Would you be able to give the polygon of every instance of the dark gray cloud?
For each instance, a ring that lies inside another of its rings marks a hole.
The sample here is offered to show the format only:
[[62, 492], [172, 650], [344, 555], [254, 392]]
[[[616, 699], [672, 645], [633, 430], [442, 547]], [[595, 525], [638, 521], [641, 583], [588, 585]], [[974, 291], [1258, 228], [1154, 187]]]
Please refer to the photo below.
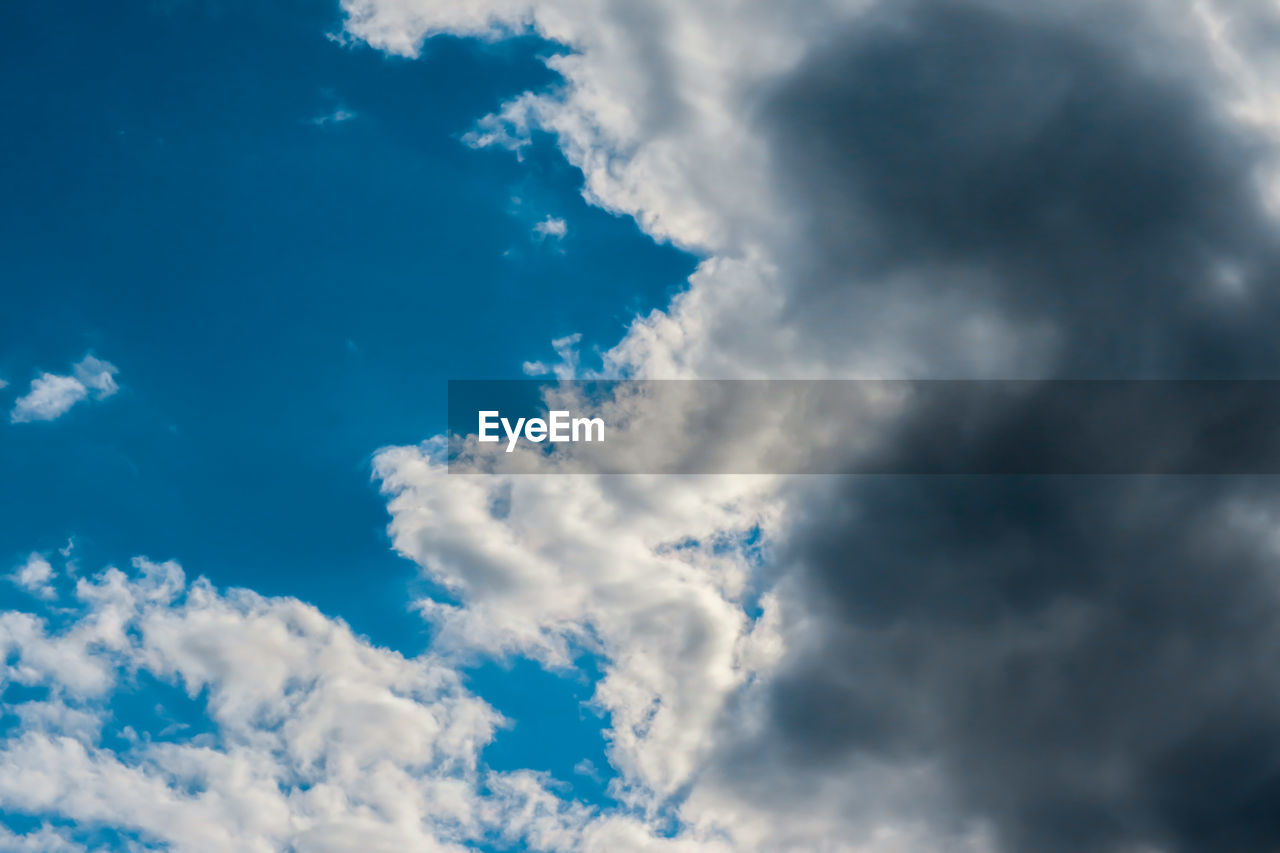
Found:
[[1180, 851], [1259, 851], [1280, 849], [1280, 603], [1275, 540], [1252, 527], [1245, 507], [1280, 507], [1273, 481], [1220, 478], [872, 477], [848, 480], [831, 491], [793, 539], [810, 612], [825, 628], [772, 688], [770, 710], [775, 733], [783, 737], [786, 764], [830, 766], [847, 760], [938, 761], [957, 810], [994, 821], [1006, 849], [1046, 851], [1117, 850], [1141, 841]]
[[[1280, 361], [1271, 327], [1278, 308], [1274, 284], [1280, 278], [1273, 224], [1263, 208], [1256, 181], [1263, 146], [1222, 117], [1213, 92], [1188, 85], [1189, 73], [1157, 73], [1078, 23], [1048, 22], [979, 6], [948, 3], [889, 4], [853, 32], [822, 49], [771, 93], [764, 118], [783, 195], [793, 200], [806, 247], [792, 309], [810, 325], [838, 329], [855, 318], [840, 314], [841, 305], [865, 307], [867, 294], [922, 301], [947, 299], [998, 312], [1012, 323], [1043, 326], [1062, 339], [1052, 374], [1065, 377], [1276, 376]], [[1134, 28], [1128, 45], [1135, 53], [1156, 35]]]
[[[1144, 844], [1179, 853], [1280, 850], [1280, 550], [1276, 548], [1280, 484], [1267, 477], [849, 477], [816, 489], [800, 508], [779, 562], [792, 566], [808, 637], [766, 692], [767, 744], [742, 741], [726, 760], [742, 789], [785, 802], [788, 778], [849, 776], [849, 803], [865, 798], [851, 767], [936, 766], [955, 827], [971, 819], [989, 821], [1005, 851], [1122, 851]], [[858, 326], [836, 309], [878, 292], [888, 299], [955, 298], [1056, 336], [1048, 374], [1059, 377], [1274, 377], [1279, 376], [1276, 231], [1258, 196], [1258, 142], [1219, 115], [1211, 87], [1180, 66], [1176, 75], [1152, 70], [1152, 27], [1123, 35], [976, 4], [892, 4], [815, 55], [773, 93], [763, 119], [773, 144], [778, 179], [809, 237], [804, 283], [793, 296], [793, 313], [827, 335]], [[1016, 411], [969, 425], [968, 440], [930, 448], [939, 412], [923, 409], [909, 414], [898, 437], [900, 453], [1013, 454], [1026, 436]], [[1127, 39], [1148, 58], [1140, 62], [1116, 47]]]

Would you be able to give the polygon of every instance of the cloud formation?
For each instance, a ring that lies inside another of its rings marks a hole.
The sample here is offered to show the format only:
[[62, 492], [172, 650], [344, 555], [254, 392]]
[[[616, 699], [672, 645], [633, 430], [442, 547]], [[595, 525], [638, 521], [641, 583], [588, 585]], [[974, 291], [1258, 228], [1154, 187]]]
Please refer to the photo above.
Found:
[[[75, 584], [74, 598], [42, 612], [9, 611], [0, 614], [0, 689], [18, 685], [22, 694], [5, 693], [5, 712], [22, 722], [0, 735], [0, 806], [7, 812], [55, 816], [75, 822], [72, 829], [0, 837], [12, 849], [75, 849], [99, 827], [108, 826], [176, 851], [371, 850], [462, 851], [481, 841], [523, 841], [533, 850], [692, 850], [657, 837], [641, 821], [560, 801], [534, 772], [493, 773], [479, 764], [479, 754], [502, 717], [463, 687], [459, 675], [431, 654], [410, 660], [354, 636], [348, 627], [291, 598], [264, 598], [246, 590], [217, 591], [202, 579], [188, 583], [179, 565], [138, 559], [129, 573], [112, 568]], [[156, 713], [196, 702], [202, 715], [192, 722], [117, 716], [144, 676], [162, 687]]]
[[803, 253], [787, 308], [807, 330], [829, 336], [848, 332], [845, 311], [909, 310], [934, 298], [950, 305], [954, 314], [932, 332], [945, 341], [972, 316], [1045, 342], [1039, 358], [1026, 365], [1006, 363], [1002, 372], [1076, 378], [1273, 376], [1278, 352], [1265, 327], [1277, 313], [1277, 241], [1258, 178], [1266, 153], [1258, 136], [1226, 117], [1214, 89], [1144, 65], [1138, 57], [1079, 24], [959, 3], [920, 3], [884, 8], [818, 48], [774, 88], [763, 114], [778, 186], [795, 214]]
[[[37, 614], [4, 614], [6, 677], [49, 694], [20, 704], [23, 729], [3, 742], [0, 802], [17, 811], [129, 828], [185, 849], [449, 849], [490, 837], [548, 850], [918, 851], [1263, 851], [1280, 844], [1280, 688], [1268, 656], [1279, 638], [1275, 485], [1263, 479], [1140, 480], [447, 477], [438, 440], [377, 455], [395, 545], [453, 596], [417, 604], [437, 630], [437, 648], [413, 661], [374, 647], [302, 603], [186, 583], [175, 565], [146, 563], [76, 584], [80, 615], [59, 629]], [[478, 122], [470, 143], [521, 149], [535, 130], [549, 131], [584, 176], [586, 199], [706, 258], [668, 308], [638, 318], [605, 357], [604, 374], [648, 377], [1275, 377], [1274, 111], [1270, 4], [933, 2], [920, 0], [620, 4], [587, 0], [345, 0], [349, 36], [409, 57], [433, 34], [498, 37], [531, 30], [570, 49], [549, 59], [564, 85], [519, 96]], [[598, 812], [558, 796], [535, 774], [493, 774], [475, 757], [497, 722], [491, 708], [462, 688], [452, 664], [476, 656], [529, 656], [559, 670], [584, 650], [602, 659], [595, 700], [609, 713], [616, 810]], [[106, 700], [141, 671], [204, 700], [212, 732], [116, 743], [102, 735]], [[876, 426], [904, 456], [919, 452], [935, 411], [907, 405]], [[978, 420], [959, 452], [989, 451], [1002, 422]], [[42, 390], [55, 417], [97, 388], [76, 374], [81, 394]], [[579, 372], [574, 339], [561, 340], [557, 376]]]
[[62, 375], [45, 372], [33, 380], [27, 394], [17, 399], [10, 413], [10, 422], [15, 423], [56, 420], [78, 403], [87, 399], [102, 400], [114, 394], [119, 390], [114, 378], [119, 371], [114, 365], [87, 354], [81, 361], [72, 366], [72, 375]]
[[[350, 0], [350, 32], [394, 53], [412, 54], [432, 32], [496, 35], [528, 27], [573, 49], [549, 61], [567, 80], [562, 91], [518, 97], [479, 124], [473, 143], [521, 148], [534, 128], [550, 131], [584, 173], [586, 198], [708, 258], [670, 307], [639, 319], [606, 358], [606, 374], [670, 377], [1275, 378], [1276, 272], [1273, 184], [1276, 116], [1260, 94], [1274, 75], [1274, 55], [1252, 35], [1276, 27], [1275, 11], [1263, 4], [1019, 4], [1000, 2], [809, 3], [802, 12], [765, 3], [661, 5], [642, 15], [591, 2], [489, 3], [464, 12], [431, 3]], [[684, 730], [696, 749], [666, 777], [637, 771], [676, 756], [676, 746], [632, 723], [612, 756], [626, 781], [661, 798], [676, 790], [685, 827], [716, 828], [743, 850], [1265, 850], [1276, 844], [1278, 726], [1264, 650], [1274, 647], [1274, 493], [1266, 481], [850, 480], [739, 484], [747, 503], [720, 494], [734, 520], [700, 509], [665, 517], [670, 484], [568, 485], [529, 478], [456, 504], [463, 483], [428, 489], [429, 453], [382, 457], [396, 524], [402, 548], [457, 588], [464, 603], [446, 616], [494, 644], [507, 620], [534, 617], [504, 648], [538, 648], [546, 630], [569, 634], [593, 622], [592, 604], [546, 619], [535, 589], [511, 585], [547, 546], [568, 552], [550, 565], [572, 566], [601, 516], [626, 507], [628, 526], [690, 531], [699, 544], [722, 530], [760, 529], [768, 546], [759, 565], [745, 563], [734, 590], [769, 589], [761, 611], [730, 591], [720, 623], [752, 663], [726, 682], [706, 660], [648, 695], [679, 696], [686, 678], [728, 685], [709, 701], [719, 710]], [[919, 453], [936, 411], [907, 406], [881, 427], [900, 454]], [[615, 679], [654, 645], [646, 634], [620, 631], [602, 649]], [[631, 570], [619, 555], [586, 557], [598, 579], [580, 601], [593, 603]], [[1020, 421], [1018, 410], [976, 424], [956, 452], [989, 452], [1000, 429]], [[581, 522], [545, 542], [526, 514], [545, 500]], [[715, 571], [693, 563], [689, 582], [715, 589]], [[445, 525], [465, 503], [489, 519]], [[699, 624], [668, 607], [675, 637]], [[403, 489], [410, 464], [422, 477]]]
[[546, 218], [540, 221], [533, 226], [534, 232], [542, 239], [551, 238], [559, 240], [564, 238], [567, 234], [567, 225], [565, 220], [548, 215]]
[[51, 582], [54, 572], [52, 566], [43, 555], [33, 552], [23, 564], [16, 569], [10, 578], [14, 583], [31, 594], [43, 599], [53, 599], [56, 594]]

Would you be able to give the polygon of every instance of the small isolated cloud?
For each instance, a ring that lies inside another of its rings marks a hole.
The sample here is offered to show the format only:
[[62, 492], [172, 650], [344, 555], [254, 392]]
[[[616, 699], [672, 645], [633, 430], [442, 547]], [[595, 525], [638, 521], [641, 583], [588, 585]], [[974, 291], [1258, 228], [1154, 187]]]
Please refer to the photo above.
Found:
[[51, 582], [53, 575], [53, 567], [43, 555], [33, 552], [23, 565], [19, 566], [8, 578], [13, 582], [36, 597], [46, 600], [55, 599], [56, 593]]
[[541, 361], [525, 361], [522, 366], [523, 372], [527, 375], [537, 377], [553, 375], [560, 379], [573, 379], [577, 374], [580, 361], [578, 346], [581, 340], [581, 333], [576, 333], [552, 341], [552, 346], [560, 360], [556, 363], [549, 363]]
[[550, 238], [558, 240], [563, 239], [567, 234], [567, 224], [564, 219], [549, 216], [534, 225], [533, 231], [538, 235], [539, 239], [546, 239]]
[[310, 119], [310, 123], [315, 126], [322, 126], [343, 123], [352, 120], [358, 116], [356, 112], [339, 107], [327, 114], [315, 117]]
[[18, 400], [11, 414], [11, 422], [18, 423], [40, 420], [54, 420], [87, 396], [87, 388], [74, 377], [45, 373], [32, 382], [31, 391]]
[[8, 386], [8, 382], [3, 379], [0, 379], [0, 390], [1, 390]]
[[585, 777], [599, 783], [603, 781], [603, 776], [600, 771], [590, 759], [584, 758], [575, 764], [572, 771], [577, 775]]
[[114, 394], [119, 390], [113, 376], [119, 372], [114, 365], [89, 355], [73, 366], [71, 375], [62, 375], [45, 372], [33, 381], [28, 393], [16, 401], [10, 416], [11, 423], [22, 423], [45, 420], [53, 420], [64, 414], [80, 401], [87, 399], [102, 400]]
[[65, 573], [69, 576], [75, 576], [78, 571], [77, 561], [72, 556], [75, 549], [75, 537], [71, 535], [68, 539], [64, 547], [58, 549], [58, 553], [63, 557], [63, 566]]

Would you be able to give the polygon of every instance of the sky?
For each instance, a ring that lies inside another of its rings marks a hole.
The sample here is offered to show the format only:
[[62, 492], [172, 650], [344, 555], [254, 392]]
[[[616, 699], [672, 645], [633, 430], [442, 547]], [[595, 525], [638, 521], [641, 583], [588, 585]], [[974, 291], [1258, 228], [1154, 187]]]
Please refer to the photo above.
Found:
[[[1276, 9], [1266, 2], [929, 0], [654, 0], [149, 0], [111, 5], [59, 0], [5, 8], [0, 273], [0, 850], [346, 851], [662, 851], [1249, 853], [1280, 847], [1280, 701], [1275, 483], [1269, 477], [448, 476], [443, 445], [447, 380], [528, 377], [692, 379], [1280, 379]], [[860, 413], [867, 439], [909, 464], [952, 425], [922, 400]], [[972, 470], [1035, 400], [969, 421], [956, 469]], [[724, 451], [726, 440], [681, 420], [659, 446], [692, 458]], [[776, 421], [744, 423], [740, 453], [778, 441]]]
[[[442, 39], [422, 62], [399, 60], [326, 37], [341, 28], [341, 10], [324, 3], [139, 3], [115, 10], [68, 2], [7, 10], [4, 109], [27, 125], [0, 143], [8, 201], [3, 208], [4, 303], [0, 371], [8, 406], [43, 372], [67, 376], [87, 354], [99, 354], [120, 372], [112, 399], [87, 400], [54, 420], [6, 423], [0, 449], [0, 552], [11, 567], [74, 543], [74, 561], [87, 568], [126, 563], [135, 552], [177, 557], [214, 583], [303, 598], [382, 645], [416, 655], [429, 634], [407, 605], [419, 583], [410, 564], [387, 547], [384, 504], [370, 478], [370, 457], [379, 447], [416, 441], [443, 427], [445, 378], [519, 377], [524, 359], [551, 356], [550, 340], [570, 333], [611, 344], [635, 310], [659, 304], [692, 270], [691, 256], [645, 238], [634, 223], [584, 204], [580, 177], [545, 142], [522, 160], [469, 148], [458, 140], [476, 116], [512, 94], [555, 82], [538, 58], [557, 49], [533, 37], [496, 45]], [[604, 765], [598, 718], [577, 708], [590, 693], [582, 682], [545, 678], [539, 669], [476, 665], [473, 680], [491, 686], [500, 707], [518, 706], [526, 728], [494, 748], [493, 761], [555, 770], [596, 790], [596, 781], [571, 772], [582, 757]], [[573, 737], [585, 753], [569, 763], [544, 744]], [[6, 583], [6, 607], [24, 594]]]
[[[415, 655], [427, 642], [426, 628], [407, 608], [416, 573], [386, 544], [384, 505], [370, 479], [370, 457], [379, 447], [421, 440], [443, 427], [445, 379], [520, 376], [524, 359], [551, 355], [550, 340], [572, 332], [611, 344], [633, 310], [658, 304], [693, 268], [690, 256], [646, 239], [633, 222], [588, 207], [579, 196], [581, 178], [544, 143], [521, 162], [460, 144], [475, 116], [520, 90], [547, 88], [555, 81], [538, 59], [556, 48], [533, 38], [495, 45], [442, 39], [421, 62], [398, 60], [325, 37], [341, 28], [340, 9], [323, 3], [137, 3], [118, 11], [71, 2], [7, 10], [4, 109], [27, 125], [3, 141], [5, 290], [0, 367], [8, 406], [43, 372], [66, 375], [91, 352], [117, 368], [118, 389], [110, 400], [87, 400], [52, 422], [4, 423], [0, 552], [11, 566], [74, 541], [76, 561], [87, 568], [127, 562], [136, 553], [176, 556], [215, 583], [304, 598], [381, 644]], [[478, 668], [475, 676], [512, 701], [509, 678], [546, 692], [540, 674]], [[513, 752], [573, 776], [543, 747], [545, 732], [510, 738]], [[558, 702], [576, 717], [582, 685], [571, 683], [528, 703], [527, 720]], [[599, 733], [586, 733], [586, 746], [600, 763]], [[6, 583], [5, 604], [21, 593]]]

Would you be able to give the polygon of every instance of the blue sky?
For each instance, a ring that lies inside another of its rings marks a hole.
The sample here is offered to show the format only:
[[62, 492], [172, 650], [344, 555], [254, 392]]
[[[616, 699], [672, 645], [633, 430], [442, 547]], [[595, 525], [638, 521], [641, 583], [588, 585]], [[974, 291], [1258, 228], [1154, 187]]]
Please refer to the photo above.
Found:
[[[85, 568], [125, 562], [135, 553], [178, 559], [216, 584], [304, 598], [379, 643], [413, 655], [428, 641], [424, 624], [405, 604], [424, 589], [414, 566], [389, 549], [385, 503], [371, 479], [371, 456], [379, 447], [422, 441], [443, 427], [446, 379], [520, 376], [523, 360], [552, 357], [552, 338], [582, 332], [585, 346], [613, 344], [636, 311], [663, 304], [692, 268], [692, 258], [643, 236], [632, 220], [589, 207], [580, 197], [581, 177], [542, 136], [523, 158], [464, 146], [461, 135], [508, 96], [556, 84], [539, 58], [556, 48], [531, 37], [489, 44], [441, 37], [415, 62], [326, 38], [342, 26], [337, 7], [326, 2], [130, 3], [121, 7], [79, 2], [10, 5], [4, 12], [2, 110], [16, 122], [0, 141], [2, 299], [0, 365], [8, 405], [40, 371], [63, 373], [88, 352], [117, 366], [118, 395], [78, 406], [56, 421], [0, 425], [0, 555], [11, 565], [74, 540], [76, 558]], [[540, 718], [576, 721], [591, 684], [548, 677], [535, 665], [478, 667], [474, 682], [524, 727], [503, 735], [493, 761], [565, 769], [567, 751], [535, 729]], [[597, 720], [584, 711], [584, 755], [602, 766]], [[533, 231], [548, 216], [567, 223], [562, 240]], [[22, 595], [6, 584], [0, 603]]]
[[[1250, 853], [1280, 849], [1280, 589], [1275, 585], [1280, 496], [1271, 478], [619, 476], [448, 475], [443, 450], [448, 379], [519, 379], [530, 361], [584, 378], [743, 379], [1276, 378], [1280, 361], [1280, 128], [1275, 3], [1232, 0], [1007, 3], [1003, 0], [635, 0], [52, 0], [3, 8], [0, 162], [0, 847], [5, 852], [373, 853], [535, 850], [545, 853], [1078, 853]], [[969, 461], [1033, 457], [1043, 438], [1021, 397], [961, 418], [959, 447], [937, 446], [958, 424], [923, 397], [869, 396], [851, 409], [820, 400], [832, 471], [873, 458]], [[674, 459], [701, 461], [796, 446], [786, 418], [734, 416], [732, 434], [711, 428], [678, 393], [659, 418], [622, 417], [615, 426]], [[545, 474], [559, 462], [521, 448], [519, 463]], [[1179, 439], [1168, 464], [1202, 458]]]

